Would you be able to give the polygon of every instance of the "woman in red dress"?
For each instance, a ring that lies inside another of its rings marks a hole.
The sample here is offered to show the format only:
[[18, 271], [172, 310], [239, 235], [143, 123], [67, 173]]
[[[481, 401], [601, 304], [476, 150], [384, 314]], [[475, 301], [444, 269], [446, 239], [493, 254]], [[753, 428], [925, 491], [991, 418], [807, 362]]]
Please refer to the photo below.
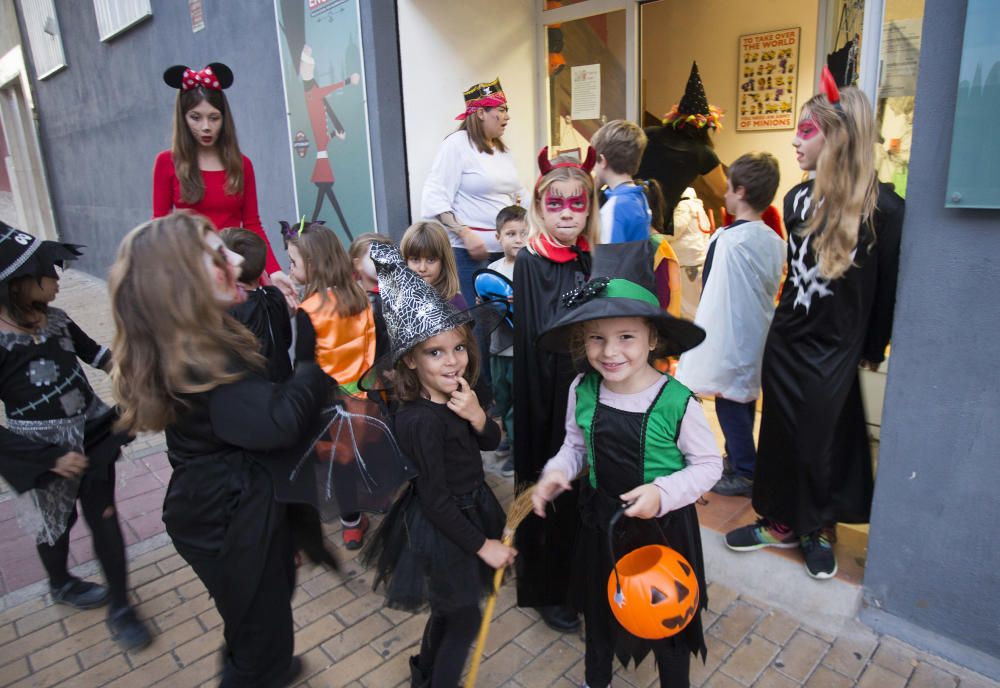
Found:
[[171, 149], [159, 153], [154, 164], [153, 183], [153, 218], [163, 217], [176, 209], [191, 209], [207, 217], [218, 230], [230, 227], [243, 227], [261, 236], [268, 246], [265, 270], [273, 284], [280, 288], [293, 306], [296, 297], [293, 285], [279, 265], [261, 224], [258, 212], [254, 170], [250, 159], [241, 153], [229, 104], [223, 91], [233, 83], [233, 73], [225, 64], [211, 63], [200, 72], [180, 65], [166, 69], [163, 78], [168, 85], [177, 89]]

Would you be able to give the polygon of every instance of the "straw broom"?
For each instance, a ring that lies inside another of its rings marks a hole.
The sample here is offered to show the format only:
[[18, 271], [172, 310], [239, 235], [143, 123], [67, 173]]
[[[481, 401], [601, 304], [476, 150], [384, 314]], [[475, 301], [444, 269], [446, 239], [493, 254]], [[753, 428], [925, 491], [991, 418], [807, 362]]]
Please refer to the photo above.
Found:
[[[465, 684], [466, 688], [474, 688], [487, 638], [490, 625], [496, 604], [497, 595], [502, 579], [505, 567], [499, 567], [494, 574], [493, 589], [486, 603], [476, 645], [472, 656], [472, 660]], [[531, 499], [534, 489], [533, 484], [522, 491], [514, 500], [508, 509], [506, 522], [501, 541], [508, 546], [512, 544], [515, 532], [519, 525], [532, 511], [532, 503]]]

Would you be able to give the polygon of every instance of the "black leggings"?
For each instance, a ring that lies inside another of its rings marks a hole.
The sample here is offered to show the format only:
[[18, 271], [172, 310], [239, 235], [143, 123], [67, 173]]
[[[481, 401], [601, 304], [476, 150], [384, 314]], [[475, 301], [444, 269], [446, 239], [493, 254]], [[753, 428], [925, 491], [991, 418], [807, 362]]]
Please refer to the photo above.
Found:
[[418, 663], [420, 669], [425, 676], [430, 677], [430, 688], [457, 688], [472, 643], [478, 633], [481, 620], [481, 612], [478, 606], [469, 606], [446, 614], [432, 611], [424, 630]]
[[[97, 478], [85, 473], [80, 485], [77, 498], [83, 513], [84, 519], [92, 533], [94, 551], [103, 571], [109, 590], [112, 610], [127, 606], [127, 571], [125, 546], [114, 501], [115, 477], [114, 464], [109, 469], [106, 477]], [[72, 578], [67, 568], [70, 537], [70, 531], [78, 519], [75, 507], [70, 515], [67, 526], [61, 537], [52, 545], [42, 543], [37, 545], [37, 551], [49, 578], [50, 585], [54, 588], [62, 587]]]

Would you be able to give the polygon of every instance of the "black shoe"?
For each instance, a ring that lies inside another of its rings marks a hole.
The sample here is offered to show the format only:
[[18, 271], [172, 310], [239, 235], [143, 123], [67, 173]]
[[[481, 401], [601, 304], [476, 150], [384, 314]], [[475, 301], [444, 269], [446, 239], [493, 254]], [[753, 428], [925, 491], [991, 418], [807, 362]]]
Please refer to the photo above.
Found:
[[107, 603], [109, 596], [108, 590], [105, 586], [75, 578], [71, 578], [68, 582], [58, 588], [50, 587], [50, 591], [53, 601], [58, 604], [62, 604], [83, 610], [97, 608], [103, 606]]
[[567, 606], [557, 605], [547, 606], [539, 607], [538, 611], [542, 619], [548, 626], [554, 630], [565, 633], [574, 632], [580, 628], [580, 621], [577, 612], [573, 609]]
[[822, 580], [831, 578], [836, 575], [838, 568], [835, 556], [829, 539], [820, 529], [800, 538], [800, 544], [805, 561], [807, 573], [813, 578]]
[[414, 655], [409, 658], [409, 664], [411, 672], [411, 688], [426, 688], [430, 686], [430, 678], [421, 669], [419, 665], [419, 655]]
[[717, 483], [711, 488], [711, 492], [725, 496], [739, 496], [748, 497], [752, 496], [753, 480], [734, 473], [729, 475], [723, 475]]
[[293, 685], [301, 675], [304, 669], [303, 662], [299, 656], [293, 656], [287, 669], [273, 686], [276, 688], [284, 688]]
[[727, 454], [722, 457], [723, 461], [723, 477], [734, 475], [734, 471]]
[[152, 642], [151, 636], [145, 625], [138, 617], [131, 607], [127, 606], [110, 612], [106, 621], [113, 640], [125, 651], [136, 651], [146, 647]]

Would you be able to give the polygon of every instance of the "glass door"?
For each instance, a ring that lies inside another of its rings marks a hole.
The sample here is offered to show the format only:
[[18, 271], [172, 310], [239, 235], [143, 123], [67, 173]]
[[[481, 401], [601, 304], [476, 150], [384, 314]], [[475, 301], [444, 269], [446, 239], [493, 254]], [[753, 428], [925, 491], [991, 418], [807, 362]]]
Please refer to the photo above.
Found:
[[539, 120], [538, 141], [550, 147], [550, 155], [558, 152], [585, 156], [590, 137], [605, 122], [616, 119], [638, 121], [637, 36], [637, 5], [635, 0], [539, 0], [539, 29], [542, 33], [538, 61], [543, 71], [539, 101], [544, 104], [545, 114]]

